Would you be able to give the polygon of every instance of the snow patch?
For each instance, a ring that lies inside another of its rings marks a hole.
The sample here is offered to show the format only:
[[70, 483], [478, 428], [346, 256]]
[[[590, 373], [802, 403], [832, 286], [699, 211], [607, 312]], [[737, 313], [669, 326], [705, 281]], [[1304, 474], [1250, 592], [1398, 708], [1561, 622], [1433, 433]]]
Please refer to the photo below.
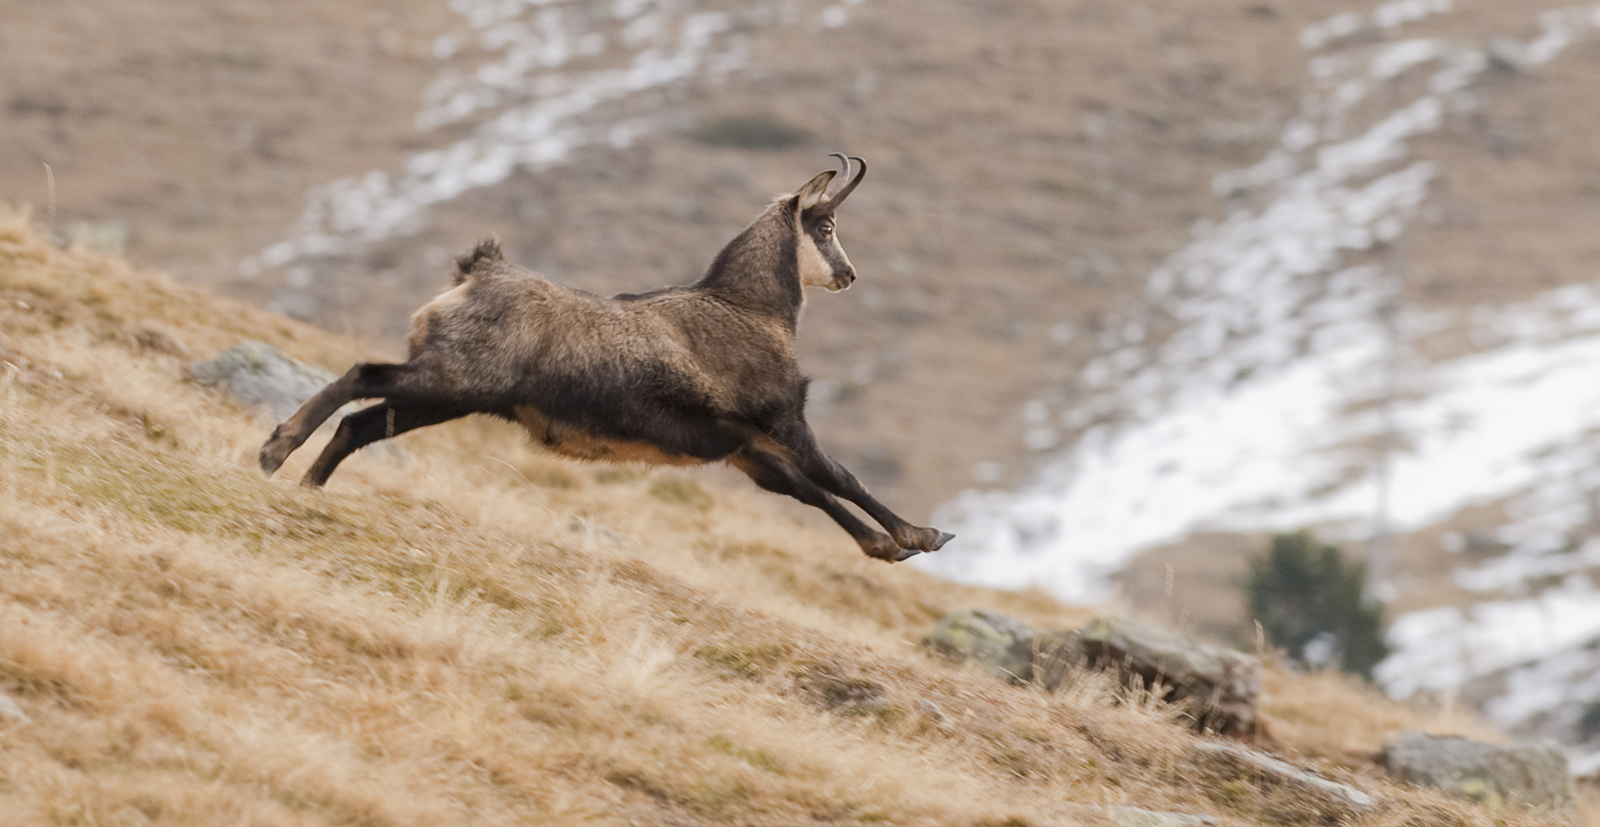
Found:
[[[1254, 166], [1217, 176], [1212, 188], [1238, 206], [1224, 221], [1196, 225], [1194, 240], [1149, 275], [1144, 304], [1098, 335], [1103, 353], [1083, 370], [1078, 403], [1052, 416], [1067, 444], [1020, 492], [966, 491], [935, 517], [959, 535], [942, 553], [915, 558], [915, 565], [968, 581], [1003, 587], [1042, 586], [1070, 601], [1093, 604], [1108, 596], [1107, 578], [1140, 551], [1199, 529], [1273, 530], [1323, 524], [1358, 538], [1382, 521], [1403, 530], [1424, 527], [1473, 504], [1503, 503], [1509, 521], [1495, 532], [1506, 552], [1494, 560], [1462, 559], [1455, 582], [1491, 598], [1465, 608], [1441, 607], [1402, 614], [1391, 625], [1392, 656], [1377, 670], [1379, 681], [1397, 698], [1422, 690], [1488, 692], [1485, 710], [1500, 725], [1572, 734], [1580, 712], [1600, 694], [1600, 595], [1589, 575], [1600, 567], [1600, 425], [1600, 282], [1558, 288], [1522, 304], [1431, 316], [1394, 307], [1396, 282], [1378, 248], [1400, 238], [1424, 201], [1435, 169], [1409, 156], [1410, 139], [1438, 130], [1491, 61], [1484, 50], [1432, 39], [1408, 39], [1317, 55], [1310, 64], [1316, 87], [1270, 153]], [[1538, 35], [1514, 47], [1522, 70], [1547, 62], [1600, 26], [1600, 7], [1583, 6], [1540, 12]], [[1302, 43], [1316, 50], [1366, 27], [1388, 28], [1450, 10], [1447, 0], [1418, 0], [1330, 18], [1303, 32]], [[1476, 352], [1447, 360], [1426, 361], [1408, 343], [1444, 326], [1468, 332]], [[1423, 71], [1426, 92], [1375, 117], [1371, 111]], [[1142, 343], [1157, 320], [1177, 329], [1157, 345]], [[1600, 752], [1577, 758], [1575, 767], [1600, 771]], [[1370, 446], [1392, 440], [1397, 447], [1385, 460]]]
[[1452, 0], [1396, 0], [1379, 5], [1369, 14], [1364, 16], [1354, 12], [1344, 12], [1308, 27], [1300, 33], [1299, 40], [1302, 46], [1308, 49], [1320, 49], [1336, 41], [1356, 33], [1369, 26], [1379, 29], [1391, 29], [1405, 24], [1422, 20], [1430, 16], [1450, 12], [1454, 6]]
[[[313, 187], [297, 228], [290, 237], [241, 262], [240, 271], [249, 276], [303, 259], [350, 254], [369, 242], [417, 232], [428, 208], [506, 180], [518, 170], [540, 170], [566, 161], [577, 149], [590, 146], [624, 147], [669, 123], [665, 92], [688, 82], [722, 77], [746, 65], [749, 28], [785, 24], [794, 4], [775, 1], [734, 5], [737, 11], [710, 9], [707, 0], [617, 0], [609, 5], [571, 0], [451, 0], [450, 7], [463, 18], [471, 33], [443, 35], [434, 42], [434, 53], [445, 65], [426, 93], [415, 123], [424, 134], [479, 119], [470, 136], [409, 157], [397, 172], [378, 170]], [[859, 0], [824, 8], [818, 22], [828, 26], [844, 25]], [[475, 41], [476, 52], [463, 44]]]

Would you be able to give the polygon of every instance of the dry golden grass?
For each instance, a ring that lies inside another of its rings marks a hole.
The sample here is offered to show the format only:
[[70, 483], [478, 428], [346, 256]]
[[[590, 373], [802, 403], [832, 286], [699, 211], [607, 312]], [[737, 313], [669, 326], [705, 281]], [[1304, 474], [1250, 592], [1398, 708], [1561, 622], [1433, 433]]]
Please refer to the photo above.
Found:
[[1436, 708], [1418, 708], [1376, 700], [1358, 677], [1330, 670], [1297, 675], [1278, 664], [1273, 664], [1263, 672], [1261, 712], [1267, 719], [1271, 739], [1292, 748], [1306, 758], [1326, 759], [1355, 768], [1375, 760], [1385, 741], [1399, 731], [1415, 730], [1444, 735], [1459, 735], [1493, 743], [1505, 743], [1505, 736], [1461, 707], [1449, 703]]
[[[265, 424], [181, 376], [185, 362], [253, 337], [337, 370], [361, 354], [360, 345], [171, 283], [110, 258], [51, 248], [19, 213], [0, 213], [0, 688], [33, 722], [0, 722], [0, 824], [161, 825], [744, 824], [1048, 825], [1081, 823], [1071, 805], [1112, 803], [1207, 814], [1228, 825], [1316, 819], [1287, 794], [1241, 790], [1185, 770], [1181, 755], [1192, 737], [1166, 707], [1124, 698], [1096, 679], [1058, 695], [1000, 683], [923, 656], [913, 642], [944, 611], [987, 605], [1056, 628], [1088, 617], [1043, 596], [971, 589], [865, 559], [843, 533], [781, 500], [713, 475], [580, 466], [526, 451], [515, 431], [485, 422], [458, 423], [403, 438], [407, 459], [355, 456], [324, 492], [292, 486], [315, 443], [270, 482], [253, 467]], [[1347, 681], [1272, 673], [1267, 685], [1268, 722], [1276, 742], [1393, 801], [1364, 824], [1539, 824], [1536, 815], [1500, 816], [1423, 791], [1392, 788], [1375, 771], [1347, 769], [1392, 730], [1428, 724]], [[872, 704], [834, 704], [844, 697], [878, 697]]]

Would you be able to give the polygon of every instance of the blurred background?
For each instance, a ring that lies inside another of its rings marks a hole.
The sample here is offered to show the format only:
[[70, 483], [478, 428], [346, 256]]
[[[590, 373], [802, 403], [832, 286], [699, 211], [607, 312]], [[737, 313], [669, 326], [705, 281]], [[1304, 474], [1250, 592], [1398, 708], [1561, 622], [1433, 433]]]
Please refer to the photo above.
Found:
[[[604, 294], [690, 280], [771, 199], [829, 165], [832, 150], [865, 156], [871, 171], [841, 216], [841, 236], [861, 275], [849, 292], [814, 297], [802, 327], [802, 363], [814, 380], [810, 416], [826, 447], [898, 510], [961, 534], [922, 566], [960, 579], [1015, 588], [1038, 586], [1080, 604], [1113, 604], [1225, 642], [1254, 644], [1257, 633], [1243, 587], [1260, 581], [1271, 534], [1309, 528], [1344, 552], [1369, 606], [1382, 607], [1389, 653], [1371, 674], [1393, 696], [1472, 705], [1512, 731], [1600, 749], [1600, 344], [1600, 7], [1533, 0], [603, 0], [210, 0], [0, 1], [0, 198], [30, 204], [63, 244], [83, 244], [345, 334], [399, 357], [408, 313], [447, 283], [450, 258], [494, 232], [514, 259], [574, 286]], [[1297, 653], [1313, 664], [1337, 662], [1337, 635]]]

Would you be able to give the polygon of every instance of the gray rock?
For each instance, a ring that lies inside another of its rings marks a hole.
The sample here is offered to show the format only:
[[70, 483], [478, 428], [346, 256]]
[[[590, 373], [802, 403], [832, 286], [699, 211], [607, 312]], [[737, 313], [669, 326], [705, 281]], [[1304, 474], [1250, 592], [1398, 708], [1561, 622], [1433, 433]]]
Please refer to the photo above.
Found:
[[1078, 646], [1078, 630], [1040, 632], [1033, 638], [1033, 679], [1044, 687], [1047, 691], [1054, 692], [1066, 685], [1075, 670], [1083, 668], [1086, 664], [1086, 655]]
[[951, 614], [940, 620], [921, 642], [924, 647], [954, 661], [976, 667], [997, 677], [1019, 683], [1031, 681], [1033, 673], [1033, 631], [1025, 623], [1000, 613], [979, 609], [974, 609]]
[[190, 377], [201, 384], [225, 390], [245, 406], [267, 410], [275, 421], [285, 420], [304, 402], [336, 378], [332, 373], [306, 364], [287, 356], [273, 346], [257, 341], [248, 341], [228, 349], [213, 359], [194, 363], [187, 369]]
[[6, 722], [26, 724], [33, 720], [8, 696], [0, 693], [0, 722]]
[[1082, 805], [1069, 808], [1068, 814], [1077, 822], [1087, 825], [1105, 825], [1109, 827], [1213, 827], [1219, 823], [1212, 817], [1171, 812], [1154, 811], [1119, 805], [1103, 806]]
[[1285, 820], [1302, 821], [1336, 821], [1370, 812], [1380, 805], [1380, 799], [1354, 787], [1324, 778], [1310, 770], [1300, 768], [1261, 752], [1237, 744], [1197, 739], [1186, 751], [1184, 760], [1194, 771], [1216, 779], [1219, 784], [1249, 784], [1268, 799], [1263, 810]]
[[1073, 634], [1040, 637], [1038, 648], [1038, 675], [1048, 690], [1055, 691], [1079, 662], [1092, 668], [1117, 668], [1125, 681], [1137, 680], [1145, 687], [1166, 686], [1165, 699], [1172, 702], [1193, 701], [1197, 726], [1232, 736], [1247, 735], [1255, 730], [1256, 704], [1260, 689], [1260, 664], [1257, 658], [1241, 652], [1189, 639], [1167, 630], [1120, 618], [1099, 618]]
[[1437, 788], [1457, 796], [1479, 801], [1495, 810], [1507, 805], [1558, 808], [1570, 807], [1575, 799], [1574, 784], [1565, 754], [1553, 741], [1542, 741], [1516, 748], [1504, 748], [1460, 737], [1430, 735], [1417, 732], [1406, 732], [1388, 741], [1379, 760], [1393, 777], [1404, 782]]
[[[273, 423], [280, 422], [289, 417], [308, 399], [338, 377], [330, 372], [293, 359], [269, 344], [257, 341], [247, 341], [224, 351], [213, 359], [191, 364], [187, 370], [189, 377], [200, 384], [224, 390], [242, 404], [270, 416]], [[389, 442], [380, 442], [363, 448], [364, 453], [394, 463], [402, 463], [410, 458], [404, 450]], [[338, 422], [342, 415], [358, 410], [360, 405], [353, 403], [344, 406], [318, 430], [324, 429]]]

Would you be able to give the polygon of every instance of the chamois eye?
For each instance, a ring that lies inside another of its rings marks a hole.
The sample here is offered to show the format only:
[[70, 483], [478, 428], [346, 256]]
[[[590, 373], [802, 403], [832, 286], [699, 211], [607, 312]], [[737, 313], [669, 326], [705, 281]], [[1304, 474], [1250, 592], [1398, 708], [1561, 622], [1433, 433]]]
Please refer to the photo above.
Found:
[[825, 220], [818, 225], [818, 231], [824, 236], [831, 235], [834, 231], [834, 223], [830, 220]]

